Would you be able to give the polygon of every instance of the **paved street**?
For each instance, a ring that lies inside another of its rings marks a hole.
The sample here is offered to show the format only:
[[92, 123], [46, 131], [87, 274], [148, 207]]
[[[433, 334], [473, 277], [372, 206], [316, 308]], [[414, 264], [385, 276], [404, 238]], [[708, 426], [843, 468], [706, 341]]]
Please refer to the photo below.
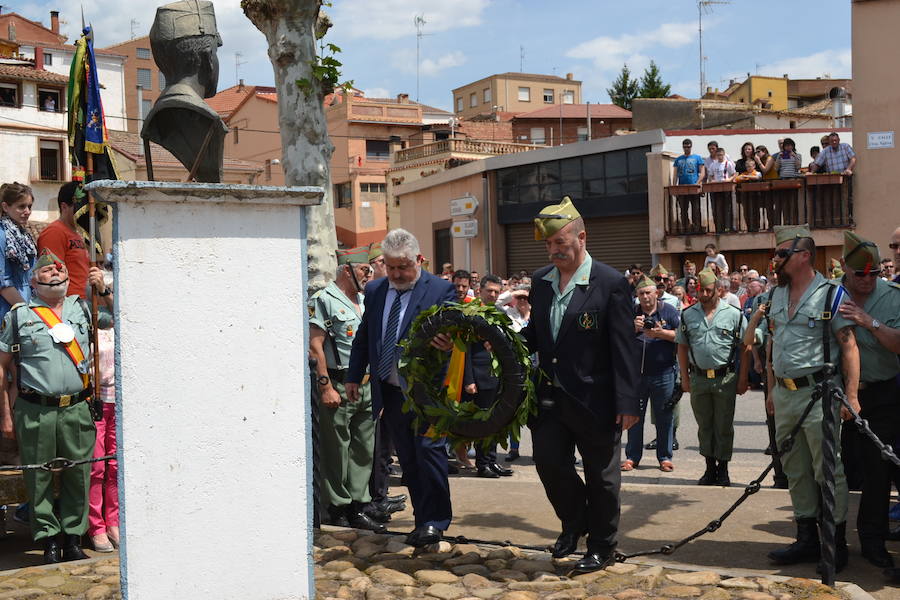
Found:
[[[649, 549], [680, 539], [701, 528], [730, 506], [742, 494], [742, 486], [758, 475], [768, 462], [763, 450], [768, 442], [763, 416], [763, 398], [761, 392], [750, 392], [737, 400], [735, 452], [731, 470], [732, 488], [700, 487], [695, 484], [706, 465], [697, 450], [696, 428], [687, 394], [681, 401], [681, 426], [678, 433], [681, 449], [675, 453], [673, 473], [659, 472], [653, 451], [646, 451], [639, 469], [623, 475], [620, 551], [628, 552]], [[530, 438], [526, 430], [521, 449], [523, 457], [514, 463], [515, 476], [494, 480], [481, 479], [469, 474], [451, 478], [455, 518], [449, 534], [488, 540], [510, 540], [518, 544], [550, 544], [558, 534], [558, 522], [545, 496], [530, 457]], [[688, 564], [711, 567], [749, 569], [763, 573], [817, 578], [813, 564], [773, 569], [764, 555], [779, 545], [791, 542], [794, 531], [788, 491], [771, 489], [770, 475], [763, 489], [744, 503], [725, 523], [721, 529], [687, 545], [670, 558], [650, 557], [655, 561], [671, 564]], [[880, 600], [896, 599], [900, 594], [896, 587], [887, 586], [880, 572], [859, 555], [854, 527], [859, 493], [851, 493], [848, 535], [851, 554], [850, 565], [837, 579], [854, 582]], [[391, 524], [392, 530], [407, 531], [412, 528], [410, 509], [397, 515]], [[888, 546], [899, 562], [900, 544], [893, 543]], [[653, 437], [648, 422], [645, 435], [647, 442]]]

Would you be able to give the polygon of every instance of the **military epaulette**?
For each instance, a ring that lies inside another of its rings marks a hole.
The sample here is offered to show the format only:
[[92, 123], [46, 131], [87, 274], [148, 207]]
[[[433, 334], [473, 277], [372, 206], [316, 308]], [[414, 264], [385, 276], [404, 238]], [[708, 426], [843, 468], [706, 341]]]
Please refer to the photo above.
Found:
[[18, 302], [11, 306], [10, 310], [15, 310], [21, 307], [26, 306], [27, 306], [27, 303], [23, 302]]
[[888, 285], [893, 288], [896, 289], [900, 290], [900, 283], [898, 283], [891, 281], [887, 281]]

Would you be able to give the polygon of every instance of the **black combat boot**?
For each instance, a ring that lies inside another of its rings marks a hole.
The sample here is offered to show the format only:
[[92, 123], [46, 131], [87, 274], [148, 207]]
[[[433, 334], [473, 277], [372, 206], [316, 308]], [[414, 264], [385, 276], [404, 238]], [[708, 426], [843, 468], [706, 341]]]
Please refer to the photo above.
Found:
[[65, 561], [81, 560], [89, 558], [83, 551], [81, 547], [81, 536], [73, 534], [66, 534], [64, 538], [65, 539], [62, 551], [62, 560]]
[[348, 507], [345, 505], [341, 506], [333, 505], [329, 505], [327, 511], [327, 519], [325, 520], [325, 524], [339, 527], [349, 527], [350, 525], [347, 516], [347, 511]]
[[797, 529], [797, 538], [795, 542], [784, 548], [772, 551], [768, 554], [768, 558], [778, 565], [790, 565], [805, 562], [817, 562], [820, 558], [820, 547], [817, 522], [815, 518], [796, 519]]
[[698, 481], [698, 485], [707, 486], [712, 486], [717, 484], [718, 476], [716, 459], [711, 457], [706, 457], [706, 470]]
[[716, 485], [727, 487], [729, 487], [731, 484], [730, 478], [728, 470], [728, 461], [718, 461], [716, 481]]
[[61, 552], [59, 543], [56, 536], [50, 536], [52, 537], [45, 538], [43, 543], [44, 547], [44, 560], [45, 564], [52, 564], [61, 562]]

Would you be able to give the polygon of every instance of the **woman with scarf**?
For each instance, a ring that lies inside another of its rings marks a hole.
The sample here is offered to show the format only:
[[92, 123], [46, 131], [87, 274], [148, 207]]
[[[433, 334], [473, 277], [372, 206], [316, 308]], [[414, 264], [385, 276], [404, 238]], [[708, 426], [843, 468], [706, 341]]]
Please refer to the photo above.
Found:
[[30, 279], [37, 252], [33, 237], [26, 228], [32, 210], [33, 196], [31, 187], [14, 182], [0, 186], [0, 208], [2, 212], [0, 219], [0, 252], [2, 256], [0, 276], [0, 319], [4, 316], [14, 304], [28, 301], [31, 297]]

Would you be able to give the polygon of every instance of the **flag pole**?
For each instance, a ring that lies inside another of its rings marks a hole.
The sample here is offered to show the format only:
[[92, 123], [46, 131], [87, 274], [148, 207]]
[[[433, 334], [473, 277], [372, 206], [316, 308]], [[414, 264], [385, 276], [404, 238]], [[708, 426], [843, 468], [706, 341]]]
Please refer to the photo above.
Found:
[[[93, 391], [93, 404], [99, 401], [100, 373], [99, 339], [98, 328], [98, 319], [99, 313], [97, 289], [91, 285], [91, 326], [93, 351]], [[96, 206], [94, 196], [91, 191], [87, 190], [89, 217], [90, 257], [90, 267], [97, 267], [96, 232]], [[86, 180], [93, 181], [94, 163], [93, 153], [86, 151]]]

